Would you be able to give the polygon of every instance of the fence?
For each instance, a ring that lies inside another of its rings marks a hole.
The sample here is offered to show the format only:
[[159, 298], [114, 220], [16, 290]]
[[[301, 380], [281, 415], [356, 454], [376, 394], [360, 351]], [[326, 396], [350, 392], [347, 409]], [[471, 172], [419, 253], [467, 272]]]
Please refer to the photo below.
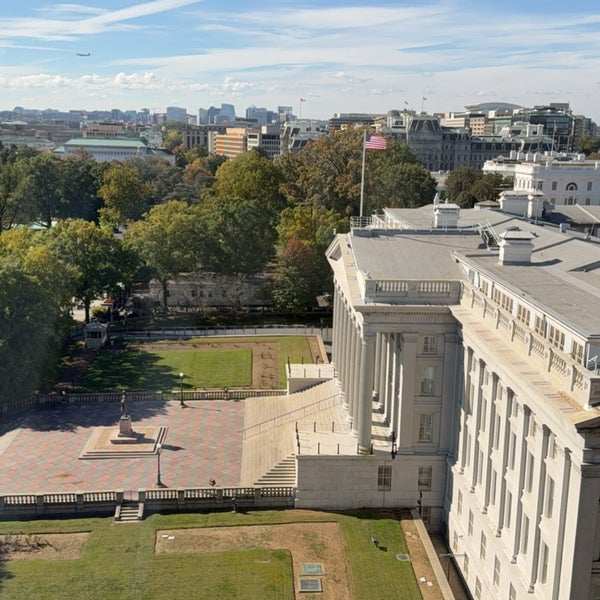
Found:
[[[143, 504], [145, 513], [213, 511], [232, 509], [259, 508], [294, 508], [296, 487], [233, 487], [231, 488], [178, 488], [140, 489], [137, 493], [137, 501]], [[125, 501], [125, 494], [123, 490], [111, 491], [85, 491], [57, 493], [18, 494], [0, 495], [0, 520], [47, 518], [51, 517], [98, 516], [114, 515], [117, 507]]]

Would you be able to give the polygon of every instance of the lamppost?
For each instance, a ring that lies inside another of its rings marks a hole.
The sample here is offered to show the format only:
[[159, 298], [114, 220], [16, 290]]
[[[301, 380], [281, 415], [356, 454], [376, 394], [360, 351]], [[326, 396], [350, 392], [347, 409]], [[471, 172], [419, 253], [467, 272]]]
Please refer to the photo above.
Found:
[[156, 447], [157, 459], [157, 479], [156, 484], [158, 487], [162, 487], [161, 475], [160, 466], [160, 457], [162, 448], [162, 444], [158, 443]]
[[450, 567], [450, 559], [455, 559], [460, 557], [464, 557], [466, 555], [463, 553], [458, 554], [452, 553], [446, 553], [442, 554], [439, 554], [438, 557], [441, 558], [446, 558], [447, 560], [446, 578], [449, 583]]
[[183, 393], [183, 389], [184, 373], [180, 371], [179, 375], [180, 385], [180, 406], [184, 408]]
[[392, 431], [390, 436], [391, 442], [391, 458], [394, 459], [397, 453], [397, 447], [396, 442], [397, 436], [395, 431]]

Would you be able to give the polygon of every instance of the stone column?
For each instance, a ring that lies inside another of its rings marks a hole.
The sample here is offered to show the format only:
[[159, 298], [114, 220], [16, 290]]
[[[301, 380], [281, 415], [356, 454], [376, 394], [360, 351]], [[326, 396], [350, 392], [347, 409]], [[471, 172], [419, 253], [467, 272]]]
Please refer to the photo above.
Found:
[[382, 405], [382, 390], [380, 386], [380, 379], [379, 375], [382, 367], [382, 359], [384, 338], [384, 334], [377, 332], [375, 335], [375, 358], [373, 372], [373, 392], [376, 394], [378, 402], [378, 407]]
[[[457, 370], [457, 346], [458, 338], [456, 334], [444, 334], [444, 360], [443, 367], [441, 421], [442, 424], [452, 424], [458, 405], [456, 394], [457, 386], [456, 376]], [[454, 443], [454, 437], [455, 432], [451, 426], [442, 426], [440, 429], [440, 436], [439, 445], [440, 451], [450, 451]]]
[[414, 412], [414, 400], [416, 385], [415, 379], [417, 346], [418, 333], [402, 333], [402, 339], [401, 368], [399, 391], [400, 396], [398, 442], [397, 441], [398, 453], [413, 453], [414, 439], [413, 425], [415, 417]]
[[485, 452], [486, 456], [486, 469], [484, 477], [484, 503], [482, 511], [486, 515], [488, 508], [490, 499], [492, 466], [491, 456], [492, 454], [495, 435], [496, 419], [496, 402], [498, 386], [498, 375], [492, 372], [492, 386], [488, 424], [488, 431], [486, 448]]
[[[565, 534], [568, 504], [569, 488], [571, 473], [571, 453], [569, 449], [565, 447], [562, 471], [562, 478], [560, 491], [559, 524], [556, 540], [563, 541]], [[564, 543], [556, 543], [556, 554], [554, 566], [553, 591], [552, 598], [559, 598], [560, 587], [561, 579], [560, 575], [564, 549]], [[591, 560], [595, 560], [594, 556]]]
[[363, 338], [361, 342], [361, 353], [359, 380], [359, 384], [358, 388], [361, 392], [360, 396], [357, 400], [358, 409], [357, 414], [357, 426], [359, 450], [360, 454], [370, 454], [372, 435], [372, 400], [375, 335], [367, 332], [363, 332]]
[[340, 342], [341, 330], [340, 313], [341, 309], [340, 304], [340, 294], [338, 286], [336, 284], [334, 291], [333, 316], [332, 348], [332, 362], [337, 370], [339, 371], [339, 366], [338, 362], [340, 353]]
[[402, 358], [401, 353], [401, 349], [399, 343], [399, 334], [394, 334], [392, 340], [390, 369], [389, 390], [390, 403], [389, 416], [389, 422], [392, 430], [399, 434], [400, 425], [399, 420], [400, 390], [400, 384], [401, 362]]
[[361, 385], [361, 371], [362, 349], [362, 342], [360, 332], [355, 329], [355, 354], [353, 364], [352, 397], [352, 420], [354, 429], [358, 434], [358, 426], [361, 396], [363, 391]]
[[385, 420], [388, 421], [389, 417], [389, 398], [387, 380], [387, 376], [389, 365], [390, 333], [380, 333], [381, 344], [380, 361], [379, 367], [375, 366], [375, 377], [378, 377], [379, 402], [381, 407], [382, 407]]

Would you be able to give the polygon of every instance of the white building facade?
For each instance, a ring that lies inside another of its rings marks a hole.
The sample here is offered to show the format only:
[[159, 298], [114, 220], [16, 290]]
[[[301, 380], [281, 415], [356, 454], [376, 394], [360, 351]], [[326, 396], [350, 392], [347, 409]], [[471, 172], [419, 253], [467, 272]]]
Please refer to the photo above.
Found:
[[556, 206], [567, 205], [600, 205], [600, 161], [586, 161], [581, 156], [568, 160], [560, 160], [551, 156], [533, 154], [511, 160], [501, 159], [488, 161], [484, 164], [483, 171], [498, 173], [513, 179], [513, 190], [526, 193], [539, 192], [544, 193], [545, 203]]
[[356, 442], [355, 456], [298, 456], [298, 506], [375, 506], [418, 507], [430, 528], [444, 531], [457, 564], [475, 599], [523, 598], [600, 599], [600, 375], [597, 368], [600, 354], [600, 272], [600, 245], [494, 211], [462, 210], [446, 204], [445, 215], [438, 228], [431, 208], [392, 210], [372, 220], [371, 225], [337, 237], [327, 252], [336, 280], [332, 356]]

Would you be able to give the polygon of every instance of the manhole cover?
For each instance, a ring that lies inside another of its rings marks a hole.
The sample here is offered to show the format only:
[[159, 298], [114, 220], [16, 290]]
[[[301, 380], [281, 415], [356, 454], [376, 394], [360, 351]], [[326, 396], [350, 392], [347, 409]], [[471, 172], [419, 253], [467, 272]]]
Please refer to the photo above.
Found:
[[321, 579], [303, 578], [299, 579], [300, 588], [300, 592], [322, 592], [322, 583]]
[[396, 554], [396, 556], [397, 560], [406, 562], [410, 561], [410, 559], [409, 555], [405, 554]]
[[302, 575], [317, 575], [323, 573], [323, 569], [322, 564], [318, 563], [302, 563]]

